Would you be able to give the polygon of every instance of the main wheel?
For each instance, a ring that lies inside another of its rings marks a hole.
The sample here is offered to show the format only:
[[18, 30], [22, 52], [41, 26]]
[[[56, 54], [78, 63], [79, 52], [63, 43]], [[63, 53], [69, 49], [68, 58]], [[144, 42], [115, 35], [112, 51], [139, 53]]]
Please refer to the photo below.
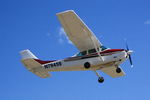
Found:
[[88, 62], [87, 61], [84, 65], [85, 68], [87, 69], [91, 67], [90, 63]]
[[122, 72], [121, 71], [121, 68], [117, 68], [116, 71], [118, 73]]
[[98, 80], [99, 83], [103, 83], [104, 82], [104, 78], [103, 77], [99, 77]]

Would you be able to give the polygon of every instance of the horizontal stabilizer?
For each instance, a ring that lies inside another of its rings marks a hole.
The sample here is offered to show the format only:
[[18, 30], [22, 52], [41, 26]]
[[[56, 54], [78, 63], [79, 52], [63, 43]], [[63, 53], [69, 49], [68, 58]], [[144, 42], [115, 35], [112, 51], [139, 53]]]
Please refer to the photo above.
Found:
[[48, 71], [45, 71], [47, 70], [43, 68], [41, 64], [35, 61], [34, 59], [30, 58], [28, 59], [26, 59], [22, 60], [22, 62], [29, 71], [33, 73], [42, 78], [46, 78], [51, 76], [50, 75]]
[[20, 53], [22, 57], [22, 60], [21, 61], [28, 70], [38, 76], [42, 78], [46, 78], [51, 76], [50, 75], [49, 72], [45, 69], [44, 68], [40, 63], [35, 60], [36, 59], [38, 58], [33, 54], [33, 53], [28, 50], [25, 50], [21, 52]]

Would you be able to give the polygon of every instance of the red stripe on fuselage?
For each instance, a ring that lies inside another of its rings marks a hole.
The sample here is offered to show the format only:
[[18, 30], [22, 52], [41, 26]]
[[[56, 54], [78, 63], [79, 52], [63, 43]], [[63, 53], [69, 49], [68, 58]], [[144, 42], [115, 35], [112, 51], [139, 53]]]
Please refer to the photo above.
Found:
[[45, 61], [37, 59], [33, 59], [36, 61], [41, 64], [44, 64], [56, 61], [57, 60], [49, 61]]
[[124, 51], [124, 49], [110, 49], [100, 52], [101, 54], [108, 53], [116, 52], [120, 51]]

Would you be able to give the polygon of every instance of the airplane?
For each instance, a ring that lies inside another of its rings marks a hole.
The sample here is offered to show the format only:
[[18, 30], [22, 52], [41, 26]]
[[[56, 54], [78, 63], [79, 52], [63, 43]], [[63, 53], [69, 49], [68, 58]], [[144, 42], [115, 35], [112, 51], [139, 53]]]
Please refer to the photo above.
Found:
[[96, 71], [100, 70], [105, 73], [114, 78], [116, 77], [120, 77], [125, 75], [125, 73], [120, 66], [125, 60], [129, 59], [131, 65], [133, 65], [132, 63], [131, 54], [133, 51], [129, 49], [127, 43], [126, 45], [126, 49], [111, 49], [104, 46], [97, 38], [94, 34], [88, 27], [73, 10], [66, 10], [68, 11], [61, 12], [56, 14], [65, 31], [67, 36], [78, 49], [80, 52], [70, 57], [64, 59], [58, 60], [52, 60], [46, 61], [38, 59], [30, 50], [24, 50], [20, 52], [20, 53], [22, 57], [21, 61], [23, 64], [29, 71], [42, 78], [47, 78], [51, 76], [52, 75], [48, 72], [63, 71], [88, 71], [86, 70], [94, 71], [95, 73], [98, 77], [98, 82], [103, 84], [104, 80], [104, 78]]

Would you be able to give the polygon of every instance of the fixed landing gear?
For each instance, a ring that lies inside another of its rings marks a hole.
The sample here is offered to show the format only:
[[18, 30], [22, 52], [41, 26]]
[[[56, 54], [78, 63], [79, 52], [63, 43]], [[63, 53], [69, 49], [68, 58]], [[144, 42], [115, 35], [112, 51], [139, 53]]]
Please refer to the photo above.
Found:
[[99, 83], [103, 83], [104, 82], [104, 78], [103, 77], [99, 77], [98, 80]]
[[104, 78], [100, 76], [98, 72], [96, 71], [94, 71], [98, 77], [98, 81], [99, 83], [103, 83], [104, 82]]
[[121, 73], [122, 72], [121, 68], [117, 67], [116, 71], [117, 73]]

